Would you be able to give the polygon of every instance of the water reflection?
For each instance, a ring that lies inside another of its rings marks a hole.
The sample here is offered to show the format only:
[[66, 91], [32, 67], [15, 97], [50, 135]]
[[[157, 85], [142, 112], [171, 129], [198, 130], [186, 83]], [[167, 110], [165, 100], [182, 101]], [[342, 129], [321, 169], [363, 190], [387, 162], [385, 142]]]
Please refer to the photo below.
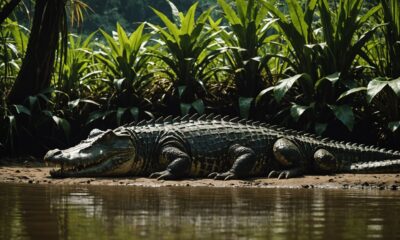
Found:
[[320, 239], [372, 239], [376, 238], [395, 239], [400, 235], [400, 218], [398, 214], [400, 210], [399, 192], [379, 191], [296, 190], [284, 189], [167, 188], [115, 187], [101, 187], [91, 186], [85, 187], [0, 184], [0, 239], [180, 239]]

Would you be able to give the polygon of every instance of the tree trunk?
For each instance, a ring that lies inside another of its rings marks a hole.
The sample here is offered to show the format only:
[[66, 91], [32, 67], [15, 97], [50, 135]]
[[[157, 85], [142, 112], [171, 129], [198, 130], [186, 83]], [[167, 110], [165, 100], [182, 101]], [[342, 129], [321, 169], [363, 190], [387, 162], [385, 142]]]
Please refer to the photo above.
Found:
[[0, 23], [1, 25], [4, 21], [11, 13], [20, 2], [22, 0], [11, 0], [10, 2], [6, 3], [4, 7], [2, 9], [0, 13]]
[[57, 49], [59, 40], [59, 34], [62, 28], [63, 19], [65, 14], [65, 0], [36, 0], [35, 13], [30, 36], [26, 54], [17, 78], [8, 96], [8, 103], [13, 104], [20, 104], [29, 96], [37, 94], [49, 87], [55, 62], [55, 53]]

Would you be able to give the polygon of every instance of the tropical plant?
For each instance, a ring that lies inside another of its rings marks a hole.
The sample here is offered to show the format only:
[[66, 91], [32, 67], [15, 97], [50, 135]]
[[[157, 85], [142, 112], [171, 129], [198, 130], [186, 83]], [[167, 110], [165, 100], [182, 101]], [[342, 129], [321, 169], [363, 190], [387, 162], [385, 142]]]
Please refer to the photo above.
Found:
[[397, 0], [384, 1], [380, 1], [382, 6], [382, 10], [378, 16], [377, 22], [383, 21], [384, 25], [382, 29], [382, 34], [376, 35], [373, 40], [364, 47], [363, 59], [371, 66], [373, 72], [378, 76], [368, 83], [368, 87], [361, 89], [366, 91], [366, 96], [368, 103], [368, 108], [375, 120], [381, 127], [383, 132], [387, 131], [391, 134], [399, 135], [400, 117], [400, 109], [399, 105], [400, 97], [400, 61], [400, 4]]
[[93, 61], [93, 51], [89, 45], [93, 37], [96, 32], [94, 32], [84, 39], [73, 34], [70, 34], [68, 43], [67, 54], [68, 58], [66, 58], [61, 69], [61, 73], [59, 73], [59, 77], [54, 85], [57, 89], [57, 90], [61, 91], [71, 99], [75, 99], [81, 97], [82, 95], [81, 91], [86, 90], [84, 89], [90, 86], [83, 84], [83, 81], [88, 78], [98, 75], [101, 71], [95, 69]]
[[[322, 26], [323, 38], [330, 53], [325, 59], [322, 76], [325, 76], [336, 72], [340, 73], [340, 78], [344, 81], [351, 76], [353, 70], [352, 67], [355, 62], [356, 58], [361, 52], [362, 49], [373, 36], [376, 31], [381, 25], [372, 26], [365, 30], [366, 25], [368, 20], [380, 10], [381, 6], [378, 5], [364, 12], [363, 5], [364, 0], [349, 1], [351, 0], [340, 0], [337, 12], [331, 12], [328, 0], [319, 0], [318, 3]], [[362, 31], [363, 31], [360, 37], [356, 35]]]
[[400, 60], [399, 62], [400, 56], [400, 5], [399, 1], [393, 0], [385, 1], [381, 0], [382, 8], [383, 9], [384, 21], [386, 24], [385, 36], [386, 44], [387, 49], [389, 58], [388, 61], [388, 68], [386, 72], [387, 76], [394, 78], [400, 77]]
[[166, 26], [166, 29], [158, 25], [148, 24], [160, 35], [159, 45], [151, 48], [151, 56], [159, 59], [165, 64], [159, 71], [167, 76], [173, 83], [172, 96], [178, 100], [181, 115], [185, 115], [193, 110], [199, 113], [203, 113], [205, 109], [205, 105], [203, 100], [206, 90], [204, 87], [204, 82], [211, 78], [216, 70], [207, 67], [217, 57], [220, 52], [212, 43], [217, 33], [210, 28], [206, 28], [206, 22], [209, 17], [211, 10], [205, 11], [196, 19], [195, 18], [197, 3], [193, 4], [189, 9], [186, 14], [180, 13], [174, 4], [170, 3], [176, 23], [172, 22], [166, 15], [155, 9], [153, 10]]
[[28, 36], [29, 30], [20, 25], [15, 21], [9, 20], [11, 19], [6, 19], [4, 23], [2, 24], [0, 34], [0, 39], [1, 43], [0, 48], [0, 58], [2, 61], [0, 65], [0, 71], [1, 75], [0, 80], [0, 92], [4, 102], [5, 98], [13, 83], [19, 71], [23, 56], [25, 52], [27, 44]]
[[269, 73], [269, 77], [272, 78], [268, 67], [268, 63], [272, 55], [268, 54], [261, 54], [265, 44], [278, 37], [269, 30], [274, 20], [270, 18], [265, 18], [267, 11], [259, 1], [251, 0], [247, 1], [243, 0], [236, 0], [235, 5], [235, 10], [224, 0], [217, 0], [222, 9], [225, 17], [230, 27], [231, 32], [226, 28], [222, 28], [215, 24], [215, 28], [221, 32], [220, 35], [222, 39], [221, 45], [226, 48], [225, 56], [228, 72], [233, 75], [238, 93], [238, 104], [241, 116], [246, 118], [249, 117], [250, 109], [254, 99], [264, 86], [263, 77], [263, 72]]
[[363, 58], [372, 68], [375, 73], [380, 77], [396, 78], [400, 76], [400, 63], [398, 60], [400, 56], [400, 4], [397, 0], [382, 1], [381, 2], [382, 9], [376, 18], [376, 22], [384, 24], [379, 33], [375, 35], [373, 41], [369, 42], [364, 48]]
[[[311, 129], [319, 134], [324, 132], [332, 120], [336, 118], [346, 126], [349, 131], [353, 130], [355, 120], [351, 100], [345, 96], [362, 90], [361, 85], [355, 80], [353, 65], [362, 48], [376, 31], [379, 25], [366, 30], [361, 37], [355, 37], [363, 28], [367, 20], [379, 10], [380, 6], [374, 7], [363, 13], [362, 0], [353, 1], [341, 0], [336, 11], [331, 11], [328, 2], [324, 0], [318, 0], [309, 1], [304, 13], [298, 1], [287, 0], [290, 20], [274, 6], [268, 3], [264, 3], [274, 16], [278, 18], [278, 25], [293, 49], [292, 54], [294, 61], [291, 61], [287, 58], [297, 75], [283, 79], [275, 87], [264, 90], [261, 95], [273, 92], [276, 101], [280, 103], [286, 96], [284, 115], [289, 116], [296, 122], [303, 116], [307, 116], [305, 129]], [[318, 5], [323, 35], [321, 37], [312, 29], [313, 25], [314, 11]]]
[[134, 32], [128, 35], [121, 25], [117, 23], [117, 33], [114, 37], [102, 30], [100, 30], [106, 41], [107, 45], [97, 44], [101, 50], [95, 54], [96, 59], [101, 63], [105, 72], [105, 79], [102, 79], [108, 86], [109, 95], [104, 109], [93, 113], [89, 119], [88, 123], [98, 119], [113, 115], [118, 125], [126, 121], [138, 120], [140, 114], [152, 115], [146, 109], [150, 102], [145, 98], [145, 94], [148, 87], [152, 82], [152, 78], [153, 74], [147, 71], [147, 65], [149, 60], [149, 56], [145, 54], [146, 49], [145, 46], [150, 38], [150, 34], [144, 33], [145, 24], [141, 24]]
[[[304, 12], [301, 5], [298, 1], [292, 0], [286, 0], [287, 8], [280, 9], [268, 1], [261, 1], [261, 2], [273, 17], [277, 19], [275, 26], [278, 26], [278, 30], [284, 35], [288, 45], [291, 47], [289, 58], [282, 58], [290, 62], [290, 69], [296, 73], [307, 73], [315, 79], [318, 78], [318, 72], [315, 66], [316, 60], [312, 57], [314, 57], [308, 46], [315, 43], [315, 38], [312, 24], [317, 2], [316, 0], [307, 1]], [[284, 9], [288, 9], [289, 16], [285, 15]]]
[[58, 113], [53, 107], [55, 104], [47, 96], [57, 93], [52, 89], [47, 89], [37, 95], [27, 97], [22, 104], [11, 104], [7, 105], [0, 120], [1, 124], [0, 131], [1, 133], [0, 140], [9, 151], [11, 153], [23, 153], [40, 154], [50, 147], [65, 146], [69, 142], [71, 130], [70, 132], [70, 123]]

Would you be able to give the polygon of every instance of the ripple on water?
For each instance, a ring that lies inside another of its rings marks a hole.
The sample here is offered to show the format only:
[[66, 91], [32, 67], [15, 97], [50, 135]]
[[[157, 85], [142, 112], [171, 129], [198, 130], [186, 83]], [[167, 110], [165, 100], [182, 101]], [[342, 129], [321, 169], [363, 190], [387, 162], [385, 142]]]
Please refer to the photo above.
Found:
[[311, 239], [394, 239], [400, 235], [398, 211], [400, 213], [400, 194], [386, 191], [359, 191], [272, 189], [188, 188], [105, 187], [97, 186], [80, 187], [68, 186], [27, 185], [0, 184], [0, 239], [59, 239], [74, 238], [97, 239], [101, 237], [109, 239], [179, 239]]

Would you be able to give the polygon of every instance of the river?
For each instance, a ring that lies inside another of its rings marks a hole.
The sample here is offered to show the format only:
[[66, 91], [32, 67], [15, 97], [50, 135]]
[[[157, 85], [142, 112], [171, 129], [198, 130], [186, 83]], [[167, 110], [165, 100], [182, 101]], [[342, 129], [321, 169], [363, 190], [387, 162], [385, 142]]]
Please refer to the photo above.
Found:
[[85, 186], [9, 184], [0, 183], [0, 239], [214, 239], [387, 239], [400, 239], [400, 191], [358, 190], [303, 189], [208, 188], [204, 187], [143, 187], [121, 186]]

